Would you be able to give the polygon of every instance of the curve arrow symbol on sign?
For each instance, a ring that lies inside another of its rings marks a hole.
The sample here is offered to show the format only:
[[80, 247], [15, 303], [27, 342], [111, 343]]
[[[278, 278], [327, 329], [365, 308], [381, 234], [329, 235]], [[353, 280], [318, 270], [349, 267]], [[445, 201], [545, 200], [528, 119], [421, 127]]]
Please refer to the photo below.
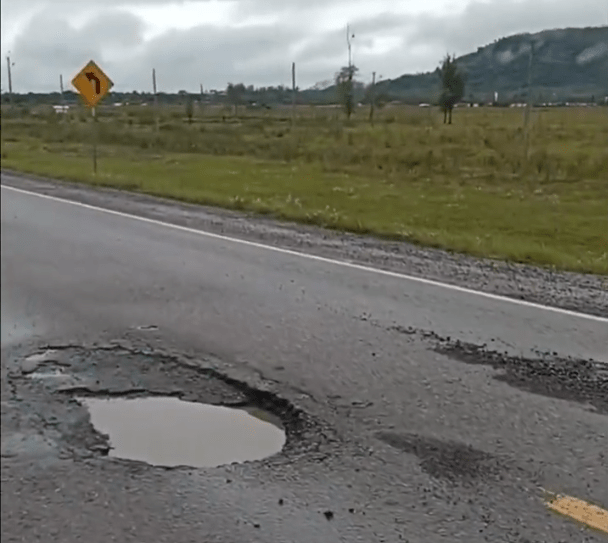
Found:
[[93, 72], [86, 72], [86, 76], [89, 81], [95, 81], [95, 84], [96, 94], [100, 94], [101, 90], [100, 80], [98, 78]]

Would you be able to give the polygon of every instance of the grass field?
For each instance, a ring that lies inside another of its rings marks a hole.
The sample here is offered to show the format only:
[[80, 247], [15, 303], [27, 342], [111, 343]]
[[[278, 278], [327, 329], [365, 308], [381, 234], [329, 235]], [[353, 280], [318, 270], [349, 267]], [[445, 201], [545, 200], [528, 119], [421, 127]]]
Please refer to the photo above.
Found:
[[[525, 157], [521, 110], [496, 108], [456, 109], [453, 126], [443, 125], [440, 113], [434, 108], [385, 107], [371, 126], [363, 109], [348, 123], [337, 109], [300, 107], [292, 127], [289, 110], [229, 112], [218, 108], [195, 112], [193, 123], [184, 118], [184, 108], [162, 108], [157, 131], [153, 108], [131, 106], [102, 109], [95, 124], [83, 109], [67, 116], [43, 109], [19, 116], [2, 109], [2, 165], [6, 168], [99, 185], [110, 186], [194, 202], [255, 211], [329, 227], [381, 235], [472, 254], [577, 271], [608, 274], [608, 110], [604, 108], [554, 109], [533, 112], [529, 156]], [[98, 174], [92, 174], [91, 143], [96, 130], [98, 135]]]

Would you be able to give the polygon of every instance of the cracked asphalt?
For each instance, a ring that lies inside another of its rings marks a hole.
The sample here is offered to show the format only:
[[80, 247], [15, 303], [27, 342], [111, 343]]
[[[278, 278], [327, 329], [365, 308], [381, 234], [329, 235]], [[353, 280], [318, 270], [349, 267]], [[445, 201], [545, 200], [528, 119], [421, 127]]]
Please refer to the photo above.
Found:
[[[2, 536], [5, 541], [109, 542], [432, 542], [597, 542], [606, 537], [549, 511], [543, 502], [547, 492], [566, 494], [608, 507], [608, 289], [604, 278], [556, 272], [475, 259], [417, 247], [281, 223], [264, 218], [22, 176], [2, 172]], [[288, 434], [284, 452], [264, 460], [209, 469], [163, 468], [108, 457], [108, 438], [95, 431], [77, 396], [162, 395], [221, 405], [255, 405], [281, 418]], [[414, 280], [418, 277], [568, 310], [562, 312]], [[346, 261], [412, 276], [388, 275], [331, 261]], [[265, 245], [316, 255], [322, 259], [267, 249]], [[52, 378], [31, 379], [35, 371], [57, 372]], [[44, 194], [91, 206], [76, 205], [38, 196]], [[175, 229], [154, 220], [192, 229]], [[194, 229], [226, 237], [201, 235]]]

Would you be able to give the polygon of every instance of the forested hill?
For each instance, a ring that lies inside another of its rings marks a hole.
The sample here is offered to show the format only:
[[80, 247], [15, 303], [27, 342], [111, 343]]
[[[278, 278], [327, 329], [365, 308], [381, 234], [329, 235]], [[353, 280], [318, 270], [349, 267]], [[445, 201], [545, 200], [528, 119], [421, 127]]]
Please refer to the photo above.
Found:
[[[533, 96], [543, 101], [566, 100], [574, 98], [588, 99], [608, 95], [608, 26], [549, 30], [533, 34], [521, 34], [505, 37], [457, 59], [459, 65], [467, 75], [466, 99], [489, 101], [493, 99], [494, 92], [498, 92], [500, 100], [515, 101], [527, 95], [527, 88], [530, 44], [535, 45], [532, 68], [532, 80]], [[384, 82], [379, 86], [382, 91], [396, 98], [424, 98], [437, 92], [438, 76], [435, 71], [423, 74], [407, 75]]]

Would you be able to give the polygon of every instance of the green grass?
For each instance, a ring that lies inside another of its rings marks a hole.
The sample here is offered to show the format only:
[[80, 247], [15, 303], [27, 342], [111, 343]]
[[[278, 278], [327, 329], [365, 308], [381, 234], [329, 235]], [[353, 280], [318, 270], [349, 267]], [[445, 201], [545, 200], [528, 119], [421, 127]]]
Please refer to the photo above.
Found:
[[336, 120], [336, 112], [300, 112], [295, 129], [279, 114], [224, 119], [209, 114], [191, 125], [175, 118], [179, 112], [164, 111], [160, 133], [155, 133], [148, 112], [134, 111], [100, 117], [99, 173], [93, 176], [90, 147], [81, 142], [90, 140], [91, 123], [74, 119], [63, 124], [51, 116], [2, 119], [2, 165], [6, 168], [74, 181], [125, 189], [192, 202], [272, 214], [277, 217], [362, 233], [370, 233], [471, 254], [584, 272], [608, 274], [608, 130], [604, 111], [602, 120], [586, 112], [535, 112], [530, 161], [523, 161], [520, 111], [456, 111], [453, 126], [440, 125], [435, 111], [403, 108], [393, 111], [386, 109], [373, 128], [361, 116], [349, 124]]

